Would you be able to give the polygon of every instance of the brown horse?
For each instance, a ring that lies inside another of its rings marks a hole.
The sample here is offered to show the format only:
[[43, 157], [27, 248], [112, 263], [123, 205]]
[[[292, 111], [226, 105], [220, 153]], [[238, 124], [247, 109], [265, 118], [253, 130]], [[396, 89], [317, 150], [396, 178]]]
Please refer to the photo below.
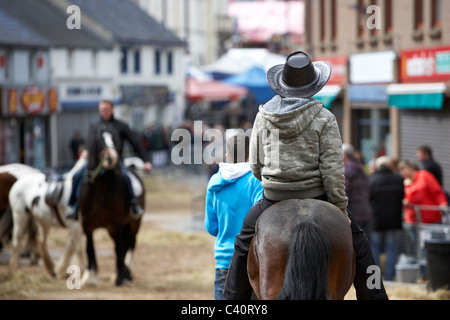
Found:
[[[79, 207], [81, 212], [83, 229], [87, 240], [86, 248], [88, 259], [88, 268], [82, 277], [82, 284], [96, 285], [98, 269], [93, 240], [93, 231], [98, 228], [106, 228], [115, 245], [116, 261], [116, 277], [115, 284], [119, 286], [132, 281], [131, 267], [136, 241], [136, 236], [140, 226], [141, 220], [130, 217], [130, 200], [127, 194], [124, 179], [118, 163], [118, 155], [114, 148], [112, 134], [106, 132], [96, 140], [95, 162], [98, 168], [84, 180], [79, 200]], [[141, 194], [137, 194], [140, 205], [144, 208], [145, 202], [145, 192], [142, 181], [135, 175], [142, 188]]]
[[259, 218], [256, 225], [255, 235], [250, 246], [248, 261], [248, 273], [251, 285], [259, 299], [266, 300], [280, 299], [295, 300], [343, 299], [353, 283], [355, 267], [355, 259], [352, 241], [352, 236], [348, 218], [336, 207], [329, 203], [318, 200], [287, 200], [276, 204], [267, 209]]

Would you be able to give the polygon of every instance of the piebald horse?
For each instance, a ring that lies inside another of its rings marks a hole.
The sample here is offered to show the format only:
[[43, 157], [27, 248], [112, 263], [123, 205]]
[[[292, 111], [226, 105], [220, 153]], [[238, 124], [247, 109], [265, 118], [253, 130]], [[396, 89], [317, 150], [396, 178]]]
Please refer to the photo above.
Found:
[[[12, 271], [18, 270], [19, 262], [19, 258], [22, 240], [24, 236], [28, 222], [32, 219], [37, 222], [38, 230], [38, 237], [37, 242], [40, 255], [43, 260], [44, 266], [46, 270], [51, 276], [66, 277], [66, 271], [72, 257], [74, 254], [78, 259], [78, 264], [81, 270], [83, 270], [85, 262], [84, 254], [82, 246], [82, 230], [80, 222], [66, 218], [67, 205], [72, 186], [72, 176], [86, 161], [85, 157], [81, 157], [65, 178], [63, 185], [57, 198], [53, 198], [54, 204], [45, 200], [48, 199], [50, 182], [46, 181], [46, 176], [39, 171], [21, 176], [12, 187], [9, 193], [9, 202], [11, 207], [13, 222], [12, 251], [10, 259], [10, 267]], [[51, 227], [67, 227], [69, 231], [69, 237], [64, 252], [55, 269], [53, 261], [49, 254], [47, 244], [48, 234]]]

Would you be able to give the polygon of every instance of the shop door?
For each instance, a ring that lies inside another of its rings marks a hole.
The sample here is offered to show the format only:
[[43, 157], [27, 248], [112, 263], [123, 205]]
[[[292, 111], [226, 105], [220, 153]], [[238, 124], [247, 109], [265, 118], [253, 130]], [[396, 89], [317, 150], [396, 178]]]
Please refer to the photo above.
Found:
[[357, 144], [355, 147], [360, 150], [364, 158], [366, 164], [380, 156], [387, 155], [391, 155], [391, 139], [390, 130], [389, 109], [367, 109], [365, 110], [357, 110]]

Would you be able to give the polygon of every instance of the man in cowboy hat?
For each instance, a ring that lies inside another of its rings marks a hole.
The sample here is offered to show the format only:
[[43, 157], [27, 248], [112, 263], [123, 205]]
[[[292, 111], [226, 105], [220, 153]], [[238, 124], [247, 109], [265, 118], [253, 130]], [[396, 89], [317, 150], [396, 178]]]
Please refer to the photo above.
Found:
[[[263, 198], [251, 208], [245, 219], [240, 233], [236, 238], [235, 247], [224, 290], [224, 295], [227, 299], [244, 300], [251, 298], [252, 289], [247, 276], [247, 259], [250, 243], [254, 235], [256, 222], [262, 212], [275, 203], [283, 200], [312, 198], [327, 201], [333, 204], [350, 217], [353, 242], [356, 255], [356, 271], [354, 283], [358, 299], [388, 299], [383, 284], [380, 289], [369, 289], [367, 285], [368, 276], [367, 271], [369, 266], [375, 265], [369, 242], [347, 209], [348, 200], [345, 193], [345, 179], [341, 137], [335, 117], [321, 102], [313, 98], [326, 84], [331, 74], [331, 68], [327, 62], [312, 62], [309, 56], [303, 52], [297, 51], [288, 56], [285, 64], [272, 67], [268, 72], [267, 79], [270, 86], [278, 95], [261, 107], [254, 123], [250, 145], [250, 157], [251, 169], [256, 178], [260, 180], [264, 189]], [[267, 138], [273, 134], [279, 137], [279, 141]], [[271, 155], [277, 155], [278, 159], [272, 159]], [[275, 147], [278, 152], [273, 153]], [[270, 150], [270, 154], [263, 153]]]

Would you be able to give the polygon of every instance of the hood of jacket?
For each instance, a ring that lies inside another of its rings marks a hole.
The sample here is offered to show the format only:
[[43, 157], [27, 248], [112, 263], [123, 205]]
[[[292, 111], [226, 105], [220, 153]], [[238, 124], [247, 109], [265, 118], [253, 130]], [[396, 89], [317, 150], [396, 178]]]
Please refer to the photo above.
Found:
[[283, 98], [279, 96], [276, 96], [259, 109], [261, 115], [267, 122], [266, 127], [270, 130], [278, 129], [280, 137], [292, 137], [300, 135], [310, 124], [323, 108], [323, 103], [313, 98]]
[[217, 191], [228, 185], [234, 183], [238, 179], [242, 177], [248, 173], [251, 172], [250, 163], [247, 162], [243, 163], [219, 163], [219, 172], [211, 179], [210, 184], [210, 189], [213, 191]]

